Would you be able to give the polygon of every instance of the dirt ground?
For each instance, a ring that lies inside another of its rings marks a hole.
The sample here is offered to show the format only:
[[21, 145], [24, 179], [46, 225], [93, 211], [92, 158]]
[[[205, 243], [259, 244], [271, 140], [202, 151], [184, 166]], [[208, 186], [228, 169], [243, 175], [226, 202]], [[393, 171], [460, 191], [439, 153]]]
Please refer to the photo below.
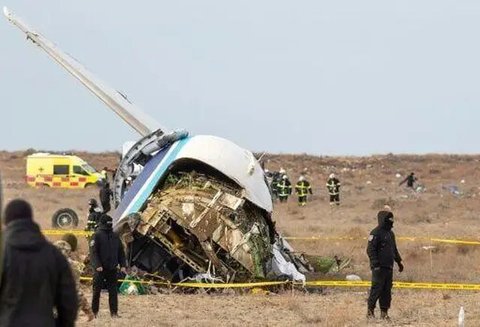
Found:
[[[275, 204], [275, 216], [278, 230], [285, 236], [319, 236], [326, 237], [349, 236], [357, 239], [349, 241], [342, 240], [290, 241], [297, 251], [311, 255], [334, 256], [353, 259], [350, 266], [339, 274], [315, 276], [318, 278], [343, 280], [347, 274], [356, 274], [366, 281], [370, 276], [365, 249], [368, 232], [376, 226], [376, 212], [388, 203], [393, 209], [396, 220], [394, 228], [397, 237], [405, 236], [451, 238], [478, 240], [480, 231], [479, 216], [480, 177], [479, 156], [430, 155], [418, 156], [405, 156], [389, 155], [365, 157], [318, 157], [303, 155], [269, 155], [266, 165], [270, 170], [285, 168], [294, 183], [304, 168], [308, 168], [308, 177], [313, 186], [314, 194], [306, 207], [299, 208], [293, 196], [286, 204]], [[321, 294], [304, 294], [299, 291], [282, 294], [258, 295], [249, 294], [185, 295], [176, 294], [132, 297], [124, 296], [120, 297], [121, 319], [111, 321], [107, 311], [102, 311], [94, 326], [151, 326], [192, 325], [200, 326], [235, 325], [282, 326], [312, 325], [327, 326], [366, 326], [365, 313], [366, 289], [327, 289]], [[395, 272], [395, 279], [405, 281], [480, 283], [480, 246], [442, 244], [425, 241], [399, 241], [399, 248], [405, 262], [405, 272]], [[479, 302], [478, 292], [459, 291], [395, 290], [392, 310], [393, 326], [453, 326], [456, 322], [460, 306], [465, 306], [467, 326], [480, 326]], [[98, 190], [61, 190], [28, 188], [23, 179], [25, 172], [25, 153], [0, 152], [0, 170], [3, 174], [6, 200], [21, 197], [30, 200], [34, 207], [36, 218], [43, 228], [51, 228], [51, 215], [60, 208], [70, 207], [79, 213], [81, 228], [86, 223], [87, 199], [97, 196]], [[336, 172], [342, 183], [341, 197], [343, 202], [339, 208], [329, 208], [325, 185], [329, 172]], [[118, 159], [117, 153], [90, 154], [80, 152], [80, 156], [99, 169], [104, 166], [115, 167]], [[397, 173], [404, 177], [413, 170], [427, 190], [417, 194], [397, 185], [402, 179], [395, 177]], [[446, 187], [456, 185], [462, 194], [454, 195]], [[102, 310], [106, 310], [107, 296], [102, 295]], [[80, 317], [79, 326], [85, 326], [84, 318]], [[434, 246], [433, 250], [425, 250], [425, 246]]]

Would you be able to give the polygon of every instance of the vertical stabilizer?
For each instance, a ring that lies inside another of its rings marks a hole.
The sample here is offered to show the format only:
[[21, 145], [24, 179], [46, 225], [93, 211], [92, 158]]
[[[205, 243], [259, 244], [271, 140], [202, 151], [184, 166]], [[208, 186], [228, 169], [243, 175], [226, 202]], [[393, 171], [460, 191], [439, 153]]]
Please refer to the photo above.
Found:
[[141, 110], [129, 101], [125, 96], [96, 77], [71, 56], [64, 52], [53, 43], [31, 28], [5, 7], [3, 7], [4, 14], [8, 20], [26, 34], [27, 38], [44, 50], [47, 54], [64, 68], [106, 104], [111, 109], [119, 116], [139, 133], [143, 136], [145, 136], [157, 130], [161, 129], [164, 133], [168, 132], [154, 119]]

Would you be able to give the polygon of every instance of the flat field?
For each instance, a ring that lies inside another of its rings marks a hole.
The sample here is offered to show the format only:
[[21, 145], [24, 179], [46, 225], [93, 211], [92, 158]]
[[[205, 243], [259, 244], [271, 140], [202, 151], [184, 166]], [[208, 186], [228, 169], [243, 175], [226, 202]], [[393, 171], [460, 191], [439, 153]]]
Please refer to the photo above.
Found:
[[[268, 155], [267, 169], [285, 168], [294, 183], [304, 168], [308, 168], [308, 177], [313, 186], [314, 194], [306, 207], [298, 207], [293, 196], [287, 204], [276, 204], [274, 218], [282, 235], [300, 237], [319, 236], [319, 240], [291, 240], [294, 250], [313, 256], [335, 256], [352, 259], [350, 266], [339, 274], [317, 275], [316, 279], [344, 279], [347, 274], [355, 274], [368, 281], [370, 276], [365, 250], [368, 233], [376, 224], [376, 212], [386, 204], [392, 206], [396, 219], [394, 230], [397, 236], [417, 237], [415, 241], [399, 240], [399, 248], [405, 262], [405, 272], [395, 272], [394, 278], [400, 281], [470, 283], [480, 283], [480, 246], [439, 243], [427, 239], [432, 238], [479, 240], [480, 224], [480, 156], [435, 155], [407, 156], [388, 155], [365, 157], [318, 157], [303, 155]], [[328, 288], [318, 292], [287, 291], [268, 295], [241, 294], [228, 291], [222, 294], [168, 294], [141, 296], [121, 296], [120, 301], [121, 320], [110, 320], [107, 308], [107, 295], [103, 296], [101, 316], [93, 325], [104, 326], [170, 326], [174, 325], [213, 326], [294, 326], [307, 325], [330, 326], [363, 326], [368, 324], [365, 318], [367, 289], [334, 289]], [[467, 326], [480, 326], [479, 293], [471, 291], [395, 290], [391, 314], [394, 326], [452, 326], [456, 324], [460, 306], [465, 306]], [[87, 200], [98, 195], [97, 189], [77, 190], [35, 189], [27, 187], [23, 179], [25, 172], [25, 152], [0, 152], [0, 170], [3, 174], [6, 200], [21, 197], [30, 201], [34, 207], [36, 220], [43, 228], [51, 228], [51, 215], [60, 208], [72, 208], [79, 214], [81, 228], [86, 223]], [[337, 208], [330, 208], [325, 189], [326, 178], [330, 172], [336, 172], [342, 183], [342, 205]], [[99, 169], [104, 166], [115, 167], [118, 159], [117, 153], [78, 154]], [[416, 193], [398, 186], [397, 173], [405, 176], [413, 170], [425, 188], [424, 192]], [[451, 193], [451, 186], [458, 186], [459, 196]], [[87, 325], [80, 315], [79, 326]], [[382, 325], [381, 321], [373, 321], [369, 325]], [[86, 251], [86, 243], [82, 241], [81, 251]], [[346, 236], [353, 240], [335, 239]]]

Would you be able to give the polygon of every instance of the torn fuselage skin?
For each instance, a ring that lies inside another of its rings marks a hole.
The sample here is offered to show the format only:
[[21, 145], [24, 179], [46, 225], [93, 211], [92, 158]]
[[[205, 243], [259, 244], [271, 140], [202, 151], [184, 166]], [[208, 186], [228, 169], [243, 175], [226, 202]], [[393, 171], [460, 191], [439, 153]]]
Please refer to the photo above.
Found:
[[268, 271], [275, 231], [268, 213], [243, 199], [243, 189], [212, 168], [191, 160], [181, 160], [169, 169], [169, 172], [141, 210], [125, 218], [118, 229], [128, 244], [130, 263], [151, 273], [157, 273], [172, 280], [181, 280], [199, 273], [209, 273], [215, 276], [219, 276], [225, 281], [241, 281], [265, 278]]

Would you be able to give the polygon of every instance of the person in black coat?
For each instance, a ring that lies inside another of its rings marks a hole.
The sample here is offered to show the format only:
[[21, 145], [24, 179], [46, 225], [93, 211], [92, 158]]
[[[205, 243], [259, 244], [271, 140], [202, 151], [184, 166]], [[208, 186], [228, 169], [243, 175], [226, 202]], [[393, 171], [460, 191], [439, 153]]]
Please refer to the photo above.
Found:
[[105, 214], [100, 218], [100, 223], [97, 230], [90, 241], [90, 252], [92, 267], [95, 271], [93, 279], [93, 287], [92, 310], [96, 318], [99, 310], [99, 301], [103, 284], [107, 287], [109, 295], [109, 303], [110, 313], [112, 317], [118, 317], [118, 291], [117, 287], [118, 279], [118, 267], [121, 267], [122, 272], [125, 273], [126, 261], [123, 246], [118, 235], [113, 232], [112, 227], [112, 218]]
[[413, 171], [411, 174], [406, 177], [403, 181], [399, 183], [399, 186], [404, 185], [402, 184], [407, 183], [407, 187], [414, 189], [414, 185], [417, 180], [416, 176], [415, 175]]
[[103, 211], [103, 213], [108, 213], [111, 209], [111, 200], [113, 197], [113, 193], [108, 182], [106, 182], [102, 187], [100, 190], [99, 195], [100, 201], [102, 205]]
[[[25, 201], [17, 199], [10, 202], [5, 209], [5, 225], [4, 262], [0, 292], [0, 326], [74, 326], [77, 315], [78, 301], [75, 283], [70, 267], [66, 259], [58, 249], [44, 238], [38, 225], [34, 223], [31, 206]], [[54, 308], [57, 313], [54, 317]]]
[[372, 272], [372, 284], [368, 301], [368, 305], [367, 318], [373, 318], [377, 300], [379, 300], [382, 319], [389, 319], [388, 313], [391, 303], [391, 292], [393, 281], [393, 272], [394, 262], [396, 262], [399, 268], [399, 272], [402, 272], [404, 268], [401, 257], [396, 244], [395, 236], [392, 230], [394, 219], [393, 213], [389, 211], [380, 211], [377, 216], [378, 220], [378, 226], [372, 230], [369, 236], [368, 241], [367, 253], [370, 261], [370, 265]]

